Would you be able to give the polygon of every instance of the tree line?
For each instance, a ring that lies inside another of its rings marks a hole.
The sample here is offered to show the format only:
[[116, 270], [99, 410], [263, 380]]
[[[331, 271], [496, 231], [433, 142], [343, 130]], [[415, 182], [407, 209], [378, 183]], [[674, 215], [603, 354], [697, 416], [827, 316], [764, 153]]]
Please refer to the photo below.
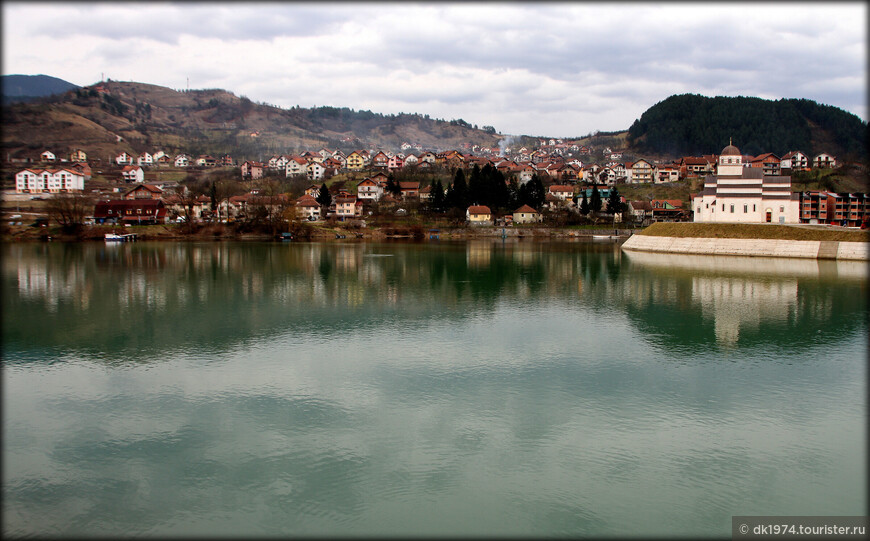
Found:
[[[867, 159], [866, 143], [867, 125], [858, 117], [841, 109], [804, 99], [782, 99], [774, 101], [751, 97], [707, 97], [689, 94], [670, 97], [648, 109], [628, 130], [628, 143], [638, 151], [671, 155], [698, 155], [718, 153], [731, 140], [744, 154], [757, 155], [770, 151], [780, 156], [792, 150], [800, 150], [811, 155], [823, 152], [854, 160]], [[819, 130], [831, 139], [834, 148], [822, 148], [815, 142], [819, 137]]]

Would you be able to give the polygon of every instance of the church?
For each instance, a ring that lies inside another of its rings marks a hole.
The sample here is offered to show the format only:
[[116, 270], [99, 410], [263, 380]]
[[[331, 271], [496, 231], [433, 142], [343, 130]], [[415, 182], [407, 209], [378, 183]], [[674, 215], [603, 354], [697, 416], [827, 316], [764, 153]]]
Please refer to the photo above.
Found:
[[732, 145], [729, 140], [729, 145], [724, 148], [718, 158], [716, 175], [706, 175], [703, 189], [700, 193], [693, 195], [692, 202], [695, 222], [760, 223], [799, 223], [800, 193], [791, 193], [791, 176], [765, 175], [763, 169], [744, 166], [743, 158], [738, 148]]

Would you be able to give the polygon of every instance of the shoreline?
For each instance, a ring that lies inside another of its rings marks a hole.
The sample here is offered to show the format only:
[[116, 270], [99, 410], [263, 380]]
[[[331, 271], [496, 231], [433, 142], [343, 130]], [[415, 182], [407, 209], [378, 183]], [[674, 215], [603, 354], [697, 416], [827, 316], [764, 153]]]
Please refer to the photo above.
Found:
[[[506, 227], [482, 226], [460, 227], [427, 227], [416, 225], [394, 225], [362, 228], [321, 226], [313, 227], [307, 226], [294, 230], [292, 242], [355, 241], [403, 241], [493, 239], [532, 240], [594, 240], [622, 241], [637, 233], [638, 229], [609, 228]], [[37, 228], [26, 226], [2, 226], [2, 242], [18, 243], [51, 241], [56, 242], [105, 242], [105, 233], [136, 234], [138, 241], [179, 241], [210, 242], [233, 241], [279, 241], [280, 233], [275, 235], [259, 232], [241, 232], [224, 224], [209, 224], [199, 228], [194, 232], [183, 232], [174, 225], [137, 226], [128, 228], [113, 226], [86, 226], [79, 234], [64, 234], [56, 228]]]
[[870, 242], [833, 241], [821, 240], [762, 239], [728, 238], [676, 237], [646, 235], [634, 235], [621, 246], [621, 250], [645, 252], [699, 255], [720, 255], [750, 257], [766, 257], [860, 261], [870, 261]]

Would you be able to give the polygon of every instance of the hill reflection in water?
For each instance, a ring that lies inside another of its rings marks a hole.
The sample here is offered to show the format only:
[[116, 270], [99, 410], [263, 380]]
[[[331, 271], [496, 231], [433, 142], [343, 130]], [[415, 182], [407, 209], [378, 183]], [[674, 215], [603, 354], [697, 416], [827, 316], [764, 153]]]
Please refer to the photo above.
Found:
[[623, 253], [612, 245], [476, 241], [452, 244], [410, 244], [140, 243], [124, 245], [11, 245], [3, 248], [3, 314], [4, 341], [7, 348], [37, 352], [43, 362], [78, 349], [139, 362], [180, 351], [208, 354], [258, 336], [279, 335], [286, 332], [332, 335], [384, 332], [399, 326], [412, 333], [436, 321], [460, 322], [493, 316], [502, 306], [522, 311], [549, 305], [608, 321], [627, 317], [652, 344], [690, 352], [705, 346], [732, 347], [739, 343], [800, 349], [807, 340], [830, 342], [853, 331], [866, 317], [866, 266], [852, 262]]

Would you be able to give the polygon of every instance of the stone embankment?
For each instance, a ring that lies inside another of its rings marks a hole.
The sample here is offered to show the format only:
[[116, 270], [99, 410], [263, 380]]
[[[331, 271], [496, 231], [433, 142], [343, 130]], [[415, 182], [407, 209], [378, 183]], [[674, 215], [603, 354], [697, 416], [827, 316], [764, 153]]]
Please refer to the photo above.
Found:
[[870, 243], [842, 241], [724, 238], [670, 237], [635, 234], [621, 245], [623, 250], [705, 255], [728, 255], [762, 257], [776, 257], [870, 261]]

